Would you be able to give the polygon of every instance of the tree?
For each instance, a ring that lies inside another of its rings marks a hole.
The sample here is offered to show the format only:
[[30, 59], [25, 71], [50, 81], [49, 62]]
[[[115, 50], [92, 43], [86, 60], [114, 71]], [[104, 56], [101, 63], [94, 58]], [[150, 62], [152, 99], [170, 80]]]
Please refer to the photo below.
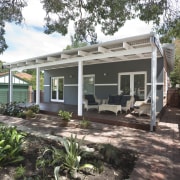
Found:
[[45, 33], [49, 34], [56, 31], [65, 36], [68, 32], [68, 27], [71, 22], [74, 22], [74, 26], [75, 30], [74, 38], [80, 41], [84, 41], [92, 43], [96, 43], [97, 37], [95, 26], [101, 25], [101, 31], [106, 35], [112, 35], [116, 32], [124, 25], [126, 21], [137, 17], [141, 20], [147, 22], [153, 22], [155, 29], [161, 34], [166, 36], [161, 40], [171, 40], [172, 37], [180, 37], [180, 4], [179, 0], [119, 0], [65, 0], [42, 0], [43, 6], [47, 14], [45, 20], [46, 20]]
[[[34, 69], [26, 69], [28, 70], [23, 70], [23, 72], [27, 73], [32, 75], [32, 79], [27, 81], [29, 82], [28, 83], [32, 85], [32, 89], [35, 90], [36, 90], [36, 70]], [[44, 88], [44, 72], [42, 71], [40, 71], [40, 90], [43, 90]]]
[[88, 45], [88, 43], [86, 42], [81, 42], [77, 40], [74, 40], [73, 36], [71, 36], [71, 45], [67, 45], [67, 48], [66, 46], [65, 50], [69, 50], [75, 48], [83, 47]]
[[7, 45], [4, 37], [5, 33], [5, 22], [16, 22], [14, 23], [19, 24], [21, 23], [23, 19], [22, 14], [22, 8], [26, 6], [27, 4], [25, 0], [1, 0], [0, 3], [0, 54], [4, 52], [7, 48], [8, 47]]
[[9, 70], [8, 69], [4, 69], [3, 67], [3, 63], [0, 59], [0, 73], [8, 72]]
[[[162, 40], [170, 41], [173, 37], [180, 37], [180, 0], [40, 0], [46, 13], [45, 22], [46, 20], [45, 29], [45, 33], [49, 34], [55, 32], [55, 31], [65, 35], [68, 33], [68, 28], [70, 23], [74, 22], [74, 31], [75, 29], [74, 38], [75, 40], [84, 42], [85, 41], [92, 44], [97, 43], [97, 39], [96, 26], [101, 25], [101, 31], [106, 35], [112, 35], [120, 29], [124, 25], [126, 21], [135, 18], [139, 18], [139, 19], [148, 23], [153, 22], [155, 30], [163, 36]], [[6, 50], [7, 46], [4, 36], [5, 32], [5, 22], [14, 22], [19, 25], [23, 19], [22, 14], [22, 10], [27, 4], [27, 0], [1, 0], [0, 3], [0, 54]]]
[[175, 42], [176, 49], [175, 54], [175, 63], [174, 70], [171, 72], [170, 76], [172, 87], [174, 87], [177, 85], [175, 84], [180, 84], [180, 39], [177, 39]]

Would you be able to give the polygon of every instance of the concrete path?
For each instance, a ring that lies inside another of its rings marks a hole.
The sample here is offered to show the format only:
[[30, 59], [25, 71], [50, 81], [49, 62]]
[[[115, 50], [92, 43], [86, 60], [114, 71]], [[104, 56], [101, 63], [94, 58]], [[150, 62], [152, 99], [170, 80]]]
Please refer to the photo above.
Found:
[[174, 108], [167, 108], [165, 113], [163, 117], [160, 122], [156, 132], [150, 132], [119, 126], [114, 126], [97, 123], [92, 124], [94, 128], [88, 129], [81, 129], [74, 126], [74, 124], [79, 124], [75, 120], [70, 127], [60, 127], [59, 122], [57, 117], [42, 115], [38, 121], [30, 120], [24, 120], [17, 118], [9, 117], [0, 115], [0, 121], [8, 124], [17, 126], [21, 130], [40, 136], [49, 138], [57, 140], [63, 136], [69, 137], [72, 133], [77, 134], [80, 139], [85, 135], [85, 140], [96, 143], [110, 143], [120, 148], [124, 148], [131, 149], [137, 151], [140, 155], [135, 167], [131, 175], [130, 180], [180, 180], [180, 133], [179, 129], [180, 125], [180, 109]]

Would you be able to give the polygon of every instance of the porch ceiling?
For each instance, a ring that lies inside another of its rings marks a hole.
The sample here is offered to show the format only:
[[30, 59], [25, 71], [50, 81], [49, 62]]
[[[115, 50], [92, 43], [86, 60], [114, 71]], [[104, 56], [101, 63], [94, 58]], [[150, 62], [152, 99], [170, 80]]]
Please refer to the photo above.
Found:
[[[129, 61], [134, 60], [147, 59], [151, 58], [152, 49], [150, 39], [155, 34], [145, 34], [147, 35], [136, 36], [107, 42], [90, 46], [69, 50], [64, 50], [64, 51], [46, 55], [9, 63], [3, 65], [13, 70], [32, 69], [38, 67], [42, 70], [58, 68], [72, 67], [78, 65], [78, 61], [83, 61], [83, 65], [87, 65], [105, 63], [123, 61]], [[158, 52], [157, 56], [160, 57], [162, 56], [158, 48]]]

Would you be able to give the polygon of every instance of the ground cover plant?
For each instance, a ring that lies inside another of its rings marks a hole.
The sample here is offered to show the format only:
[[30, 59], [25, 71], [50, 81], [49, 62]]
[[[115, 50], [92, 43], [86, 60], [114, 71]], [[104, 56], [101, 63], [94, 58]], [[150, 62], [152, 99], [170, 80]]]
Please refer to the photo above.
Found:
[[66, 180], [75, 179], [79, 179], [98, 180], [102, 179], [115, 180], [128, 179], [133, 169], [138, 156], [136, 152], [126, 149], [119, 149], [109, 144], [97, 144], [85, 142], [84, 140], [78, 140], [76, 136], [71, 136], [71, 138], [63, 138], [58, 142], [52, 140], [34, 136], [28, 134], [25, 138], [22, 144], [22, 151], [20, 151], [20, 155], [23, 157], [22, 161], [5, 165], [0, 166], [0, 179], [3, 180], [8, 177], [11, 179], [26, 179], [37, 180], [68, 179]]

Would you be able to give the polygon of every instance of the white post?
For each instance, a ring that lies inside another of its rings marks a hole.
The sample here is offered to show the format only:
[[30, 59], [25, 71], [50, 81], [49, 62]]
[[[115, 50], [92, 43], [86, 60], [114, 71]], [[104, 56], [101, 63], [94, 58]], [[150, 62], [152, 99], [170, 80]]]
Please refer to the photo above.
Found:
[[82, 116], [83, 102], [83, 63], [84, 62], [80, 61], [78, 63], [78, 116]]
[[10, 69], [9, 71], [9, 103], [12, 103], [13, 101], [13, 73]]
[[157, 48], [155, 44], [155, 37], [152, 37], [151, 40], [152, 45], [152, 49], [151, 66], [151, 118], [150, 131], [153, 131], [153, 126], [157, 125], [156, 124], [156, 93], [157, 89], [156, 85], [157, 71]]
[[39, 105], [40, 103], [40, 69], [38, 66], [36, 69], [36, 104]]

